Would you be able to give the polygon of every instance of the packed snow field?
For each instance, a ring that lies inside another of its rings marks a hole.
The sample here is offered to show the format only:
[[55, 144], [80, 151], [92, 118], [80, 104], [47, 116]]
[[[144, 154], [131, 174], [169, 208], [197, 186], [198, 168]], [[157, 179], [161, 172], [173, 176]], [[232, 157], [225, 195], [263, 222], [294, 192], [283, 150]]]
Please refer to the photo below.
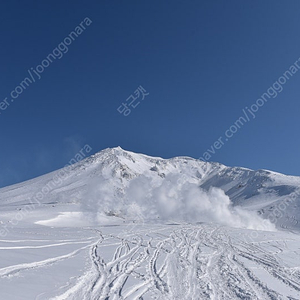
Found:
[[299, 266], [300, 246], [300, 236], [289, 232], [258, 232], [251, 236], [251, 230], [206, 224], [185, 225], [172, 223], [174, 224], [148, 225], [144, 224], [112, 226], [79, 229], [75, 228], [43, 228], [37, 227], [22, 229], [15, 229], [11, 234], [10, 239], [1, 240], [0, 299], [143, 299], [300, 299], [300, 270]]
[[208, 163], [185, 157], [166, 160], [128, 152], [118, 148], [104, 150], [64, 170], [60, 170], [20, 184], [0, 189], [0, 299], [81, 299], [266, 299], [300, 299], [300, 237], [299, 233], [300, 179], [264, 170], [254, 171], [243, 168], [231, 168], [215, 163]]

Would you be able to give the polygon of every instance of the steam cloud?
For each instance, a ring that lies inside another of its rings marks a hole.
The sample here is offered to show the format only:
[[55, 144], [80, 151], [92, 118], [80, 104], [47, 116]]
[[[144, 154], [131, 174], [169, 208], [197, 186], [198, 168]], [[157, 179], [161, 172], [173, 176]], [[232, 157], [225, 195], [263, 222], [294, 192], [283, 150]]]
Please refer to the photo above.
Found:
[[143, 175], [132, 180], [124, 195], [119, 198], [112, 194], [109, 181], [102, 181], [97, 190], [93, 189], [93, 194], [87, 195], [85, 211], [91, 213], [95, 213], [95, 221], [97, 218], [94, 208], [98, 206], [98, 212], [102, 212], [132, 219], [139, 219], [143, 218], [145, 222], [150, 221], [173, 221], [194, 223], [197, 222], [210, 222], [217, 223], [234, 227], [272, 231], [275, 230], [275, 226], [270, 222], [259, 217], [256, 213], [245, 210], [240, 207], [233, 207], [229, 198], [221, 189], [212, 187], [207, 191], [201, 188], [195, 183], [183, 179], [178, 175], [169, 175], [163, 180], [155, 181], [151, 178]]

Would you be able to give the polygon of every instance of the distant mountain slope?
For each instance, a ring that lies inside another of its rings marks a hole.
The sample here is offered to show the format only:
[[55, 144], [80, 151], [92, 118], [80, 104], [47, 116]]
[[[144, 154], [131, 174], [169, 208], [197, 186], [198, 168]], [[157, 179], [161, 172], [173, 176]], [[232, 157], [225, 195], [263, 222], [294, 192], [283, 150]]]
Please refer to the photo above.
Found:
[[[141, 207], [145, 203], [145, 209], [141, 211], [143, 215], [155, 215], [155, 206], [163, 205], [159, 208], [166, 211], [174, 209], [170, 217], [174, 217], [174, 210], [186, 212], [186, 205], [193, 205], [193, 194], [196, 202], [201, 200], [194, 188], [196, 186], [209, 192], [212, 186], [223, 190], [232, 202], [234, 207], [239, 206], [250, 211], [256, 212], [265, 218], [269, 219], [279, 227], [300, 229], [300, 178], [263, 170], [254, 171], [246, 168], [228, 167], [218, 163], [205, 162], [187, 157], [177, 157], [170, 159], [165, 159], [152, 157], [127, 151], [118, 147], [113, 149], [108, 148], [77, 163], [68, 167], [25, 182], [0, 189], [0, 209], [4, 210], [17, 209], [25, 209], [33, 203], [39, 207], [66, 205], [77, 207], [78, 210], [89, 213], [100, 212], [125, 218], [130, 216], [129, 210], [124, 211], [124, 207], [132, 207], [135, 202]], [[164, 198], [164, 202], [156, 202], [157, 197]], [[215, 191], [208, 197], [217, 197]], [[186, 204], [185, 197], [192, 199]], [[152, 206], [147, 205], [152, 201]], [[197, 209], [194, 213], [197, 217]], [[190, 206], [189, 211], [194, 209]]]

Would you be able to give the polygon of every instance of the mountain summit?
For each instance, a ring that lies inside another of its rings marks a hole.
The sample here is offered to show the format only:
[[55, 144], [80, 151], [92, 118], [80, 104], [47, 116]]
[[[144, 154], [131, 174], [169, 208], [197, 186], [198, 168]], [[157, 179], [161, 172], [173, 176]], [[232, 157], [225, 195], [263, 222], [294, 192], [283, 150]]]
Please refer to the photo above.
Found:
[[227, 167], [218, 163], [206, 162], [188, 157], [178, 157], [166, 159], [139, 154], [124, 150], [120, 147], [106, 149], [70, 166], [25, 182], [0, 189], [0, 203], [7, 210], [14, 209], [25, 210], [37, 210], [47, 207], [53, 210], [68, 211], [93, 215], [96, 221], [96, 214], [111, 216], [125, 220], [134, 220], [137, 214], [147, 221], [172, 220], [183, 222], [220, 222], [227, 225], [255, 228], [256, 218], [262, 218], [278, 227], [300, 229], [300, 177], [288, 176], [265, 170], [253, 170], [236, 167]]
[[[0, 269], [0, 299], [7, 299], [110, 299], [257, 299], [300, 299], [300, 283], [299, 256], [300, 243], [299, 228], [299, 194], [300, 178], [263, 170], [255, 171], [239, 167], [232, 168], [216, 163], [205, 162], [187, 157], [177, 157], [167, 160], [126, 151], [118, 147], [104, 150], [83, 160], [56, 171], [28, 181], [0, 189], [0, 246], [2, 259]], [[278, 228], [294, 228], [293, 232]]]

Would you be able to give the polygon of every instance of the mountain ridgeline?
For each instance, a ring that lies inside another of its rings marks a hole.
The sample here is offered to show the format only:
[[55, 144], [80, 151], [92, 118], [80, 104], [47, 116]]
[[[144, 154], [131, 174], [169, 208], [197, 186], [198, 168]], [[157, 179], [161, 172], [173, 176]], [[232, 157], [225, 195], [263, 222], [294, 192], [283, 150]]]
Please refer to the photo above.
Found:
[[[28, 181], [0, 189], [0, 204], [7, 210], [13, 207], [21, 210], [35, 203], [35, 208], [57, 206], [69, 207], [73, 211], [80, 211], [84, 213], [100, 213], [110, 216], [133, 219], [139, 214], [145, 219], [154, 220], [161, 219], [172, 220], [179, 216], [181, 221], [190, 222], [208, 222], [207, 215], [211, 216], [213, 221], [225, 219], [227, 213], [244, 215], [238, 209], [254, 214], [271, 222], [279, 228], [300, 229], [300, 177], [289, 176], [265, 170], [253, 170], [236, 167], [227, 167], [218, 163], [206, 162], [188, 157], [178, 157], [167, 159], [152, 157], [127, 151], [118, 147], [106, 149], [68, 167], [36, 178]], [[223, 210], [225, 201], [227, 207]]]

